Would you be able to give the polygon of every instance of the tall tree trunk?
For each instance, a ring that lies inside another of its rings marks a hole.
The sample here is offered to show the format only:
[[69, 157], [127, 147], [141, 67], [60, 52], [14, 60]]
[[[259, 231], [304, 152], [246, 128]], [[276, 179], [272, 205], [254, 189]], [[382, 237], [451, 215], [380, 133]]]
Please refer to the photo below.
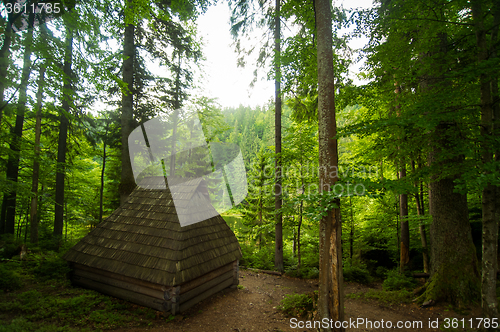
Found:
[[[297, 270], [298, 276], [300, 276], [301, 264], [301, 229], [303, 218], [303, 199], [300, 200], [299, 213], [299, 217], [297, 229], [297, 261], [298, 259]], [[303, 171], [302, 173], [303, 168], [302, 155], [300, 157], [300, 171], [301, 185], [301, 189], [300, 194], [304, 194], [304, 190], [305, 186], [304, 184]]]
[[[434, 175], [430, 182], [430, 211], [432, 211], [432, 223], [430, 228], [431, 240], [431, 276], [424, 294], [420, 297], [420, 301], [432, 301], [444, 300], [461, 307], [479, 298], [479, 274], [476, 253], [471, 234], [471, 229], [468, 217], [467, 199], [465, 195], [455, 192], [455, 181], [460, 175], [449, 175], [445, 177]], [[456, 132], [458, 129], [456, 124], [440, 123], [436, 128], [433, 135], [434, 145], [429, 157], [431, 166], [446, 167], [450, 165], [463, 163], [463, 155], [442, 160], [443, 150], [457, 144], [456, 139], [450, 137], [448, 132]]]
[[65, 182], [66, 156], [69, 121], [66, 115], [70, 113], [70, 104], [72, 100], [73, 93], [72, 80], [72, 72], [73, 30], [70, 23], [66, 23], [67, 32], [66, 33], [66, 48], [63, 68], [64, 76], [64, 81], [61, 108], [58, 143], [57, 166], [56, 177], [55, 200], [54, 236], [58, 239], [62, 239], [64, 224]]
[[[329, 0], [316, 0], [315, 5], [317, 36], [318, 101], [319, 157], [319, 169], [324, 170], [319, 173], [319, 187], [321, 192], [332, 190], [338, 180], [337, 176], [331, 178], [330, 173], [333, 169], [338, 170], [337, 140], [333, 138], [336, 134], [334, 87], [332, 16]], [[342, 264], [340, 201], [336, 200], [337, 207], [332, 210], [320, 221], [319, 247], [319, 286], [318, 307], [319, 319], [325, 319], [337, 321], [344, 321], [344, 304]], [[343, 327], [337, 328], [333, 327], [333, 331], [344, 331]], [[323, 331], [332, 331], [331, 327], [322, 328]]]
[[[35, 134], [34, 155], [32, 179], [30, 214], [30, 242], [33, 244], [38, 243], [38, 237], [39, 223], [37, 211], [38, 201], [39, 170], [40, 146], [41, 128], [42, 106], [44, 80], [44, 76], [46, 68], [46, 63], [43, 63], [40, 67], [38, 83], [38, 88], [36, 96], [36, 113], [35, 117], [36, 121], [35, 128]], [[46, 40], [46, 35], [45, 26], [43, 23], [40, 27], [42, 40]]]
[[[106, 152], [106, 138], [103, 141], [103, 163], [101, 173], [100, 197], [99, 208], [99, 223], [103, 222], [102, 221], [103, 215], [103, 200], [105, 173], [106, 161], [107, 157]], [[108, 132], [106, 127], [106, 135], [107, 137]]]
[[[27, 98], [27, 90], [31, 67], [31, 49], [33, 33], [34, 13], [29, 16], [29, 28], [26, 36], [23, 63], [23, 67], [19, 92], [19, 99], [17, 105], [16, 120], [12, 135], [10, 146], [11, 152], [8, 159], [6, 172], [7, 180], [11, 182], [12, 187], [10, 191], [4, 194], [2, 208], [0, 218], [0, 233], [14, 234], [15, 230], [16, 201], [17, 195], [17, 189], [19, 170], [20, 149]], [[1, 77], [1, 80], [6, 77]]]
[[[125, 84], [126, 91], [123, 91], [122, 96], [121, 134], [121, 167], [120, 200], [122, 205], [127, 201], [128, 197], [135, 187], [136, 186], [133, 173], [128, 144], [128, 136], [132, 130], [133, 120], [133, 101], [134, 79], [134, 58], [136, 50], [134, 38], [135, 34], [135, 27], [132, 23], [125, 26], [123, 52], [124, 57], [123, 64], [123, 81]], [[132, 6], [132, 0], [127, 0], [128, 6]]]
[[280, 83], [281, 79], [280, 56], [280, 40], [281, 36], [280, 29], [280, 0], [276, 0], [275, 17], [275, 30], [274, 34], [275, 44], [275, 156], [276, 181], [275, 184], [275, 263], [275, 269], [280, 272], [284, 272], [283, 259], [283, 247], [282, 224], [282, 214], [280, 210], [282, 206], [282, 201], [281, 197], [282, 193], [281, 140], [281, 111], [282, 107], [281, 94], [281, 88]]
[[[401, 230], [400, 256], [400, 272], [402, 273], [405, 271], [406, 267], [410, 260], [409, 256], [410, 236], [409, 232], [408, 215], [408, 198], [407, 194], [399, 194], [399, 212], [401, 220], [400, 226]], [[406, 167], [403, 165], [400, 166], [399, 177], [400, 179], [404, 179], [406, 176]]]
[[[450, 112], [448, 119], [440, 121], [429, 135], [430, 150], [428, 159], [430, 168], [441, 171], [432, 173], [429, 182], [429, 210], [432, 217], [432, 223], [430, 227], [431, 257], [430, 279], [426, 285], [426, 290], [417, 300], [432, 303], [440, 300], [444, 300], [461, 307], [479, 299], [480, 292], [479, 287], [480, 281], [475, 247], [472, 240], [471, 229], [468, 216], [467, 197], [463, 194], [455, 192], [455, 181], [462, 175], [457, 172], [450, 173], [449, 169], [464, 163], [464, 155], [449, 155], [445, 152], [457, 150], [463, 138], [459, 136], [460, 129]], [[441, 32], [436, 35], [437, 44], [432, 61], [435, 61], [434, 79], [423, 77], [421, 87], [424, 92], [433, 93], [447, 88], [448, 82], [444, 80], [442, 73], [448, 69], [445, 63], [449, 41], [446, 33]], [[442, 117], [441, 109], [434, 111]]]
[[354, 224], [353, 211], [352, 196], [349, 197], [350, 208], [351, 220], [350, 235], [349, 240], [350, 238], [350, 262], [352, 266], [353, 253], [353, 249], [354, 233]]
[[7, 102], [4, 99], [4, 94], [5, 92], [8, 69], [10, 62], [10, 48], [12, 40], [12, 28], [10, 20], [10, 15], [9, 15], [6, 28], [5, 28], [2, 48], [0, 50], [0, 123], [1, 125], [3, 114], [3, 109], [7, 106]]
[[[427, 242], [425, 227], [425, 223], [424, 225], [421, 220], [419, 223], [419, 230], [421, 241], [422, 248], [423, 264], [424, 272], [429, 274], [429, 262]], [[417, 214], [420, 218], [424, 216], [423, 193], [423, 187], [421, 183], [419, 188], [417, 181], [414, 185], [418, 191], [415, 195], [416, 204], [417, 210]], [[415, 164], [412, 159], [412, 169], [415, 173]]]
[[300, 277], [301, 263], [301, 229], [303, 218], [303, 200], [300, 201], [299, 212], [299, 217], [297, 229], [297, 261], [298, 259], [297, 270], [298, 274]]
[[[483, 313], [486, 317], [493, 318], [498, 317], [498, 303], [496, 295], [496, 282], [497, 262], [498, 240], [498, 216], [496, 213], [497, 187], [491, 184], [487, 184], [482, 191], [482, 274], [481, 301]], [[492, 94], [492, 79], [489, 73], [483, 72], [480, 75], [481, 121], [482, 151], [482, 162], [486, 165], [490, 163], [494, 160], [493, 131], [494, 112]], [[480, 67], [482, 62], [487, 61], [489, 57], [486, 36], [486, 29], [484, 25], [483, 1], [479, 0], [474, 0], [472, 3], [472, 13], [476, 30], [476, 37], [478, 52], [478, 62]], [[497, 33], [498, 25], [495, 29], [493, 33]], [[493, 45], [497, 40], [492, 40]]]
[[[173, 126], [171, 148], [170, 170], [169, 175], [174, 178], [175, 174], [176, 152], [177, 131], [179, 116], [179, 110], [181, 103], [180, 99], [181, 71], [181, 53], [179, 49], [178, 58], [178, 65], [176, 69], [175, 91], [173, 107], [174, 107], [173, 116]], [[231, 200], [232, 196], [233, 195], [229, 195]]]
[[[407, 264], [409, 263], [409, 250], [410, 240], [408, 220], [408, 197], [406, 193], [399, 194], [399, 211], [401, 222], [400, 226], [401, 228], [400, 259], [400, 273], [404, 272]], [[399, 179], [404, 181], [406, 174], [406, 167], [404, 158], [400, 157], [399, 160], [399, 171], [398, 175]], [[400, 151], [402, 142], [404, 138], [404, 132], [402, 129], [398, 136], [398, 140], [400, 143], [398, 146], [398, 151]], [[400, 86], [398, 82], [393, 83], [395, 84], [396, 103], [400, 93]], [[398, 103], [396, 106], [396, 112], [398, 119], [401, 115], [401, 105]]]

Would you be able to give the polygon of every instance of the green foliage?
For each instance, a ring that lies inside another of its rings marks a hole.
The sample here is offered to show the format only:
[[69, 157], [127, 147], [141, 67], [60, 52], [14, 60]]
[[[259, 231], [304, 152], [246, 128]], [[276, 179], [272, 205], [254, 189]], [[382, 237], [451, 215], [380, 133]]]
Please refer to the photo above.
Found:
[[[155, 310], [135, 306], [127, 302], [112, 298], [101, 294], [94, 291], [71, 287], [68, 282], [62, 283], [54, 279], [48, 282], [38, 283], [36, 289], [6, 293], [0, 300], [0, 331], [72, 331], [76, 328], [80, 331], [118, 328], [124, 326], [141, 326], [155, 318]], [[35, 280], [31, 274], [33, 267], [29, 262], [18, 268], [20, 274], [27, 274], [27, 280]], [[1, 263], [0, 268], [4, 267], [5, 263]], [[3, 270], [1, 276], [5, 275]]]
[[0, 258], [11, 259], [14, 255], [19, 254], [20, 248], [20, 247], [23, 243], [21, 239], [17, 238], [10, 234], [4, 234], [0, 236]]
[[379, 290], [371, 289], [367, 290], [369, 291], [364, 292], [352, 293], [346, 294], [346, 297], [354, 299], [367, 299], [376, 300], [384, 304], [391, 305], [398, 305], [402, 303], [406, 304], [411, 302], [413, 298], [413, 294], [407, 290], [404, 289], [396, 291]]
[[310, 279], [315, 279], [319, 278], [319, 269], [316, 267], [312, 267], [310, 268], [305, 270], [302, 274], [303, 278]]
[[41, 255], [37, 255], [33, 258], [35, 266], [33, 272], [37, 278], [41, 280], [60, 279], [64, 280], [66, 276], [71, 270], [69, 267], [67, 262], [61, 258], [61, 254], [59, 254], [52, 252], [48, 252]]
[[263, 247], [274, 239], [273, 233], [274, 229], [274, 174], [269, 154], [262, 149], [259, 152], [248, 173], [249, 182], [248, 189], [248, 194], [245, 200], [247, 204], [243, 205], [243, 223], [247, 228], [247, 238], [259, 248]]
[[417, 283], [414, 278], [410, 276], [405, 274], [401, 274], [396, 270], [392, 270], [387, 273], [387, 277], [383, 283], [383, 289], [387, 291], [395, 291], [405, 289], [413, 289]]
[[344, 266], [343, 271], [344, 280], [364, 284], [368, 284], [372, 281], [371, 280], [370, 274], [366, 267], [361, 265], [356, 265], [346, 264], [348, 265]]
[[249, 245], [242, 243], [240, 244], [243, 256], [240, 261], [240, 265], [247, 267], [266, 270], [272, 270], [274, 267], [274, 248], [270, 246], [263, 247], [259, 250], [256, 249], [255, 245]]
[[81, 329], [76, 330], [67, 326], [61, 327], [51, 324], [40, 326], [40, 324], [31, 322], [27, 320], [27, 319], [23, 317], [15, 318], [9, 323], [0, 321], [0, 332], [31, 332], [29, 331], [38, 332], [67, 332], [78, 331], [82, 332], [88, 329], [81, 330]]
[[22, 278], [18, 271], [13, 270], [13, 264], [10, 264], [2, 262], [0, 265], [0, 289], [4, 291], [14, 291], [22, 288], [23, 284]]
[[314, 297], [318, 298], [317, 297], [317, 291], [313, 292], [304, 294], [286, 294], [283, 300], [281, 300], [277, 308], [287, 315], [293, 317], [301, 317], [305, 316], [309, 313], [313, 312], [314, 308]]

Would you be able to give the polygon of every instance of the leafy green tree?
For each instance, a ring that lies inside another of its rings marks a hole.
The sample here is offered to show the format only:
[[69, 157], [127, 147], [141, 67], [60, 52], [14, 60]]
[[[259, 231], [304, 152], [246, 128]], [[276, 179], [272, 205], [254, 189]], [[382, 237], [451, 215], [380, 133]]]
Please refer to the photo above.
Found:
[[29, 15], [28, 30], [25, 37], [24, 45], [23, 69], [19, 91], [19, 98], [16, 109], [16, 119], [14, 128], [12, 130], [12, 140], [10, 144], [11, 153], [8, 158], [6, 174], [7, 180], [11, 182], [12, 189], [4, 195], [2, 205], [0, 217], [0, 234], [6, 233], [10, 234], [14, 234], [15, 228], [16, 203], [17, 193], [17, 188], [19, 173], [19, 163], [21, 146], [20, 146], [22, 137], [25, 113], [26, 112], [27, 94], [28, 82], [31, 70], [31, 59], [32, 51], [31, 46], [33, 38], [34, 20], [34, 14]]
[[[498, 63], [498, 58], [495, 46], [498, 42], [498, 35], [500, 20], [500, 6], [496, 1], [493, 5], [487, 1], [476, 0], [471, 2], [471, 9], [476, 35], [478, 66], [481, 70], [479, 76], [479, 84], [481, 107], [481, 138], [482, 162], [485, 169], [483, 173], [486, 178], [492, 175], [489, 164], [494, 163], [494, 153], [498, 154], [499, 149], [494, 147], [495, 143], [495, 136], [500, 121], [495, 116], [494, 107], [494, 97], [498, 97], [498, 82], [496, 76], [498, 69], [493, 77], [490, 73], [490, 69], [481, 68], [492, 60]], [[500, 192], [499, 187], [492, 181], [485, 184], [482, 190], [483, 231], [482, 236], [482, 274], [481, 303], [485, 316], [491, 318], [498, 317], [498, 300], [496, 294], [496, 273], [498, 269], [497, 262], [498, 247], [499, 209], [498, 196]], [[489, 44], [487, 38], [487, 32], [490, 28], [492, 30]]]
[[[470, 78], [476, 75], [470, 65], [473, 54], [469, 51], [472, 40], [466, 26], [470, 24], [470, 17], [460, 14], [467, 10], [462, 3], [435, 3], [383, 1], [377, 10], [371, 12], [372, 34], [372, 43], [369, 47], [369, 67], [376, 80], [372, 86], [375, 93], [365, 105], [373, 108], [380, 102], [393, 106], [375, 122], [367, 125], [377, 132], [388, 131], [388, 137], [395, 143], [394, 133], [404, 132], [404, 141], [399, 142], [400, 150], [388, 140], [381, 140], [385, 146], [381, 152], [392, 158], [408, 155], [416, 159], [428, 159], [429, 166], [418, 169], [398, 185], [399, 194], [417, 192], [416, 187], [411, 188], [411, 182], [424, 180], [430, 184], [430, 213], [433, 219], [430, 230], [431, 240], [431, 278], [424, 294], [419, 299], [427, 305], [443, 299], [462, 305], [478, 297], [478, 278], [477, 261], [472, 240], [465, 195], [467, 191], [462, 183], [473, 184], [470, 170], [477, 169], [473, 146], [469, 143], [474, 139], [478, 126], [477, 113], [470, 111], [478, 101], [472, 92], [475, 83]], [[399, 90], [397, 103], [394, 98], [394, 81], [398, 83]], [[399, 117], [392, 111], [398, 104], [402, 107]], [[386, 37], [383, 41], [378, 36]]]
[[64, 224], [65, 184], [66, 152], [69, 121], [68, 117], [70, 112], [70, 108], [73, 103], [74, 88], [72, 67], [73, 57], [73, 51], [74, 19], [66, 17], [65, 22], [66, 28], [65, 45], [65, 49], [63, 65], [63, 80], [61, 108], [58, 143], [57, 164], [56, 180], [55, 205], [54, 232], [55, 237], [62, 237]]
[[274, 216], [273, 209], [273, 183], [272, 168], [268, 155], [262, 147], [254, 161], [248, 175], [248, 195], [243, 206], [243, 224], [249, 229], [248, 234], [251, 240], [256, 243], [259, 249], [266, 245], [270, 239]]

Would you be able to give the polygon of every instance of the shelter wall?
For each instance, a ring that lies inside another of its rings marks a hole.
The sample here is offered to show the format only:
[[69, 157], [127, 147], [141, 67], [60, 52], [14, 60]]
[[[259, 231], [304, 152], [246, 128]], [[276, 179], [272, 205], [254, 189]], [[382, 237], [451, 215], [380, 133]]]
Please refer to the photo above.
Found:
[[73, 263], [73, 269], [72, 282], [77, 285], [96, 290], [96, 291], [129, 301], [144, 306], [152, 308], [159, 311], [170, 312], [174, 314], [184, 311], [201, 301], [222, 290], [228, 287], [235, 287], [238, 283], [238, 260], [230, 263], [192, 280], [181, 285], [168, 286], [156, 284], [133, 278], [128, 277], [79, 264]]

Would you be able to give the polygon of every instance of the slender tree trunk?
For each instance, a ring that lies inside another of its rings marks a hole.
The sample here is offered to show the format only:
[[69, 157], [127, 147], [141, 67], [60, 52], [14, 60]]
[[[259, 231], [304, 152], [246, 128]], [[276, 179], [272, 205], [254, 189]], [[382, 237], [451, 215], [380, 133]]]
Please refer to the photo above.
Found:
[[1, 125], [3, 114], [3, 109], [7, 106], [7, 102], [4, 99], [4, 94], [5, 92], [8, 69], [10, 62], [10, 49], [12, 38], [12, 34], [13, 34], [10, 20], [9, 16], [6, 28], [4, 32], [4, 36], [2, 48], [0, 50], [0, 123]]
[[[496, 295], [496, 282], [497, 262], [498, 240], [498, 216], [496, 213], [497, 188], [492, 184], [488, 184], [483, 188], [482, 195], [482, 276], [481, 301], [483, 313], [486, 317], [493, 318], [498, 317], [498, 301]], [[493, 135], [494, 129], [493, 124], [494, 118], [494, 114], [492, 94], [492, 79], [489, 73], [484, 72], [480, 74], [481, 117], [482, 155], [482, 162], [486, 165], [492, 162], [494, 157]], [[476, 36], [478, 51], [478, 61], [480, 63], [488, 60], [489, 56], [486, 35], [486, 31], [483, 19], [483, 1], [479, 0], [474, 0], [472, 3], [472, 13], [476, 30]], [[494, 33], [497, 33], [498, 26], [496, 28]], [[491, 41], [495, 43], [496, 39]]]
[[[429, 261], [427, 243], [425, 225], [420, 220], [419, 225], [419, 231], [421, 240], [422, 250], [423, 262], [424, 272], [429, 274]], [[415, 196], [417, 211], [417, 215], [421, 217], [425, 216], [424, 215], [423, 200], [423, 187], [420, 183], [420, 190], [416, 181], [414, 185], [417, 189]], [[412, 169], [415, 173], [415, 164], [412, 160]], [[419, 198], [422, 197], [422, 200]]]
[[[301, 229], [303, 218], [303, 201], [301, 198], [299, 209], [299, 217], [297, 231], [297, 257], [298, 261], [297, 268], [298, 275], [300, 276], [301, 264]], [[300, 193], [304, 195], [304, 180], [302, 171], [303, 167], [302, 159], [302, 155], [301, 154], [300, 161], [300, 171], [301, 185], [301, 189]]]
[[298, 275], [300, 276], [301, 264], [301, 229], [303, 218], [303, 200], [300, 201], [299, 213], [299, 217], [297, 229], [297, 257], [298, 261], [297, 268]]
[[66, 156], [69, 121], [66, 115], [70, 113], [70, 105], [73, 93], [72, 80], [72, 76], [73, 38], [73, 29], [68, 22], [66, 25], [67, 30], [66, 35], [66, 48], [64, 62], [64, 83], [62, 97], [63, 95], [60, 119], [58, 143], [57, 166], [56, 177], [55, 200], [54, 236], [58, 239], [62, 239], [64, 224], [65, 183]]
[[[27, 99], [27, 90], [31, 67], [31, 50], [33, 31], [34, 13], [29, 16], [29, 28], [26, 36], [23, 63], [23, 67], [19, 92], [19, 99], [17, 105], [16, 120], [15, 125], [12, 131], [12, 140], [10, 144], [11, 153], [9, 154], [6, 172], [7, 180], [11, 182], [12, 189], [9, 192], [4, 194], [2, 208], [0, 218], [0, 233], [15, 234], [15, 228], [16, 205], [17, 193], [17, 189], [19, 170], [19, 164], [23, 126]], [[1, 77], [0, 81], [4, 79], [6, 77]]]
[[[402, 273], [405, 271], [406, 267], [410, 260], [409, 253], [410, 240], [409, 236], [408, 211], [408, 198], [407, 194], [399, 194], [399, 210], [401, 221], [400, 225], [401, 229], [400, 258], [400, 272]], [[404, 179], [406, 176], [406, 168], [404, 165], [400, 167], [399, 175], [400, 179]]]
[[[41, 129], [42, 105], [44, 81], [44, 76], [46, 68], [46, 64], [45, 63], [41, 65], [39, 74], [36, 107], [36, 113], [35, 117], [36, 121], [35, 128], [35, 134], [34, 155], [32, 179], [30, 214], [30, 242], [34, 244], [38, 243], [38, 234], [39, 226], [38, 228], [39, 221], [37, 212], [38, 200], [39, 171], [40, 145]], [[46, 37], [45, 30], [45, 26], [41, 25], [42, 38]]]
[[[401, 232], [400, 255], [400, 273], [404, 272], [407, 264], [409, 263], [409, 247], [410, 243], [409, 239], [408, 210], [408, 197], [406, 193], [399, 194], [399, 211], [401, 222]], [[406, 167], [404, 158], [400, 157], [399, 160], [399, 172], [398, 176], [400, 180], [404, 180], [406, 176]], [[400, 93], [400, 87], [398, 82], [393, 83], [395, 84], [396, 103]], [[396, 112], [398, 119], [401, 115], [401, 105], [398, 103], [396, 106]], [[398, 141], [401, 143], [404, 138], [404, 132], [401, 130], [398, 137]], [[401, 146], [398, 144], [398, 151], [401, 151]]]
[[[123, 52], [124, 56], [123, 65], [123, 81], [127, 90], [123, 92], [122, 97], [121, 133], [121, 164], [120, 202], [122, 206], [127, 200], [130, 194], [136, 186], [131, 163], [128, 142], [128, 137], [132, 130], [133, 120], [133, 101], [134, 79], [134, 61], [135, 51], [136, 51], [134, 38], [135, 34], [135, 27], [132, 23], [125, 26]], [[132, 0], [128, 0], [128, 6], [132, 6]]]
[[[259, 204], [259, 213], [258, 211], [259, 226], [262, 227], [263, 221], [263, 198], [261, 193]], [[258, 239], [258, 246], [259, 250], [261, 249], [262, 241], [262, 230], [259, 230]]]
[[352, 196], [349, 197], [351, 219], [350, 236], [350, 256], [351, 266], [352, 264], [353, 254], [353, 250], [354, 232], [354, 224], [353, 211]]
[[[103, 200], [105, 173], [106, 161], [107, 157], [106, 152], [106, 139], [104, 139], [103, 142], [103, 163], [101, 173], [101, 180], [100, 193], [99, 214], [99, 223], [103, 222], [102, 221], [103, 215]], [[106, 131], [106, 137], [107, 135], [107, 129]]]
[[[492, 78], [492, 100], [494, 101], [493, 110], [494, 117], [493, 128], [493, 134], [496, 140], [500, 140], [500, 96], [498, 75], [494, 75]], [[491, 56], [497, 58], [498, 54], [496, 42], [498, 42], [499, 38], [500, 20], [500, 3], [496, 2], [493, 8], [494, 16], [494, 25], [496, 28], [492, 29], [491, 37], [492, 41], [492, 47]], [[500, 216], [500, 186], [496, 186], [496, 209], [497, 223]], [[498, 145], [495, 150], [495, 160], [497, 164], [500, 164], [500, 148]], [[499, 268], [498, 249], [497, 250], [497, 263], [496, 267], [497, 273]]]
[[275, 32], [274, 36], [275, 44], [275, 155], [276, 153], [275, 162], [276, 175], [275, 190], [275, 269], [280, 272], [284, 272], [283, 259], [283, 246], [282, 223], [282, 213], [279, 212], [282, 206], [282, 201], [281, 197], [282, 193], [282, 176], [281, 147], [281, 113], [282, 109], [281, 92], [281, 87], [280, 83], [281, 79], [280, 56], [281, 55], [280, 46], [281, 33], [280, 30], [280, 21], [281, 17], [280, 12], [280, 0], [276, 0], [275, 5]]
[[[173, 118], [173, 130], [171, 146], [170, 173], [171, 178], [175, 176], [176, 149], [177, 131], [179, 114], [180, 102], [180, 92], [181, 58], [181, 54], [179, 50], [178, 59], [178, 64], [176, 72], [175, 89]], [[232, 195], [229, 195], [232, 203]]]
[[[338, 180], [338, 176], [330, 177], [332, 170], [338, 170], [337, 140], [333, 138], [336, 134], [334, 87], [332, 16], [330, 7], [331, 2], [327, 0], [316, 0], [315, 5], [317, 36], [318, 99], [319, 155], [319, 169], [322, 170], [319, 175], [320, 187], [321, 192], [332, 190]], [[319, 319], [325, 319], [337, 321], [344, 321], [344, 303], [342, 265], [340, 202], [337, 198], [337, 207], [332, 210], [320, 221], [319, 247], [319, 284], [318, 307]], [[344, 331], [344, 328], [328, 328], [322, 328], [323, 331]]]

